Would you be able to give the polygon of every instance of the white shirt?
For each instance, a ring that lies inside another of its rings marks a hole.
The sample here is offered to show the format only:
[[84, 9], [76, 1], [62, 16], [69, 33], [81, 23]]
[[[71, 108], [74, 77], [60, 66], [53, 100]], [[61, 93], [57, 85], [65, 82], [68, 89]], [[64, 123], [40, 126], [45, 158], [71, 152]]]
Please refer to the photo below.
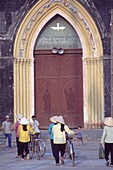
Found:
[[33, 128], [36, 133], [40, 133], [40, 131], [38, 127], [39, 126], [39, 122], [36, 120], [34, 120], [33, 123]]
[[7, 134], [11, 134], [11, 122], [4, 121], [2, 124], [2, 128], [4, 129], [4, 133]]
[[102, 136], [101, 141], [102, 144], [107, 143], [113, 143], [113, 127], [107, 126], [105, 126], [103, 132]]

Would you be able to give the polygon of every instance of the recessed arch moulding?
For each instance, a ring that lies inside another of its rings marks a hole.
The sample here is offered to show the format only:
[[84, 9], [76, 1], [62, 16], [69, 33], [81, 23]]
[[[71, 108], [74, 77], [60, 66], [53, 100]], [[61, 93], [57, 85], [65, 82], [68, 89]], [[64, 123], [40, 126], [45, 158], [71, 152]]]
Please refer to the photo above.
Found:
[[75, 0], [60, 0], [62, 1], [56, 0], [45, 0], [44, 2], [40, 1], [35, 4], [25, 17], [21, 24], [19, 28], [15, 39], [14, 48], [14, 59], [15, 57], [14, 66], [14, 118], [19, 112], [23, 113], [26, 117], [30, 119], [30, 118], [34, 113], [34, 62], [33, 53], [35, 44], [37, 37], [42, 29], [49, 20], [53, 17], [58, 14], [65, 18], [74, 28], [78, 34], [82, 45], [83, 55], [83, 67], [84, 97], [84, 125], [88, 127], [99, 127], [101, 123], [103, 117], [104, 111], [104, 106], [103, 83], [103, 79], [101, 76], [103, 73], [103, 62], [102, 58], [103, 54], [103, 50], [101, 38], [99, 32], [95, 23], [84, 7]]

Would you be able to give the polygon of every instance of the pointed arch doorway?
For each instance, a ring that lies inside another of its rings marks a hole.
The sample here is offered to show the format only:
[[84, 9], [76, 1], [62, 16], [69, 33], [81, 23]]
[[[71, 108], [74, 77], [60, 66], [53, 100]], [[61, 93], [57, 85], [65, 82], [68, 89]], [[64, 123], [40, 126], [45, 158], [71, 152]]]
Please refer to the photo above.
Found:
[[35, 101], [35, 113], [37, 118], [41, 124], [41, 128], [47, 128], [49, 123], [49, 118], [55, 115], [63, 115], [67, 124], [73, 129], [79, 125], [83, 126], [83, 92], [82, 61], [82, 53], [81, 44], [78, 36], [76, 32], [72, 26], [63, 18], [59, 15], [54, 16], [44, 27], [38, 37], [35, 46], [34, 54], [35, 62]]
[[[104, 114], [104, 95], [103, 70], [103, 49], [101, 37], [97, 26], [93, 19], [86, 9], [77, 1], [73, 1], [68, 0], [64, 1], [54, 0], [56, 1], [50, 1], [47, 0], [43, 1], [38, 1], [29, 11], [26, 15], [19, 27], [15, 38], [14, 47], [14, 119], [16, 122], [16, 114], [21, 113], [30, 120], [31, 116], [35, 114], [35, 91], [34, 84], [35, 78], [34, 73], [34, 66], [35, 62], [34, 53], [34, 45], [35, 47], [37, 37], [39, 38], [41, 31], [44, 27], [55, 15], [59, 15], [66, 19], [72, 26], [79, 36], [82, 46], [83, 58], [82, 56], [83, 70], [84, 68], [83, 75], [83, 85], [85, 90], [84, 95], [84, 127], [100, 127]], [[62, 95], [64, 100], [65, 106], [64, 108], [67, 109], [66, 104], [66, 93], [64, 93], [65, 89], [62, 89]], [[52, 26], [57, 28], [58, 31], [60, 27], [64, 25], [59, 24]], [[63, 48], [65, 52], [62, 56], [66, 55], [67, 53], [66, 49], [69, 50], [68, 48]], [[71, 88], [73, 89], [70, 85], [66, 87], [67, 92]], [[57, 54], [52, 59], [57, 57], [58, 58], [62, 57]], [[50, 49], [46, 49], [51, 53], [52, 54]], [[45, 45], [49, 44], [47, 43], [45, 39]], [[41, 105], [44, 104], [42, 99]], [[42, 110], [44, 112], [44, 106]], [[76, 49], [75, 47], [71, 49]], [[39, 114], [44, 114], [43, 112]], [[50, 116], [52, 115], [46, 114]]]

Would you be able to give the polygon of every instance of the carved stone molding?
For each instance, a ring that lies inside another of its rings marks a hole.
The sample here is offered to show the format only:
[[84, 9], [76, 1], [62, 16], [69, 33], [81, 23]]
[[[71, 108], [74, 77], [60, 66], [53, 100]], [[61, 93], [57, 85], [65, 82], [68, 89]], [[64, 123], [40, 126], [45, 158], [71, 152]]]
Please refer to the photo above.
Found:
[[92, 57], [94, 58], [88, 57], [90, 58], [83, 58], [83, 63], [84, 63], [88, 64], [94, 62], [92, 63], [96, 62], [100, 62], [103, 61], [104, 58], [102, 57]]
[[14, 63], [16, 64], [21, 63], [22, 64], [27, 63], [31, 65], [32, 64], [34, 64], [34, 58], [14, 58]]

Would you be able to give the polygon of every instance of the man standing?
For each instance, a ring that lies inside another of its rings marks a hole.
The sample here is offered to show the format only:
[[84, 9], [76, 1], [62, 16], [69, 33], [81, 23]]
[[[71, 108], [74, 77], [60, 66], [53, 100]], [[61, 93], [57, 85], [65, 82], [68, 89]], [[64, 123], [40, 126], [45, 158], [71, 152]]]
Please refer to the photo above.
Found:
[[2, 124], [2, 129], [4, 130], [4, 134], [7, 139], [8, 137], [8, 147], [11, 148], [11, 135], [12, 137], [11, 130], [11, 123], [9, 119], [9, 114], [8, 116], [7, 114], [6, 119]]
[[35, 132], [35, 134], [36, 132], [39, 137], [40, 132], [39, 127], [39, 123], [36, 119], [36, 116], [34, 115], [32, 116], [33, 124], [33, 128]]

